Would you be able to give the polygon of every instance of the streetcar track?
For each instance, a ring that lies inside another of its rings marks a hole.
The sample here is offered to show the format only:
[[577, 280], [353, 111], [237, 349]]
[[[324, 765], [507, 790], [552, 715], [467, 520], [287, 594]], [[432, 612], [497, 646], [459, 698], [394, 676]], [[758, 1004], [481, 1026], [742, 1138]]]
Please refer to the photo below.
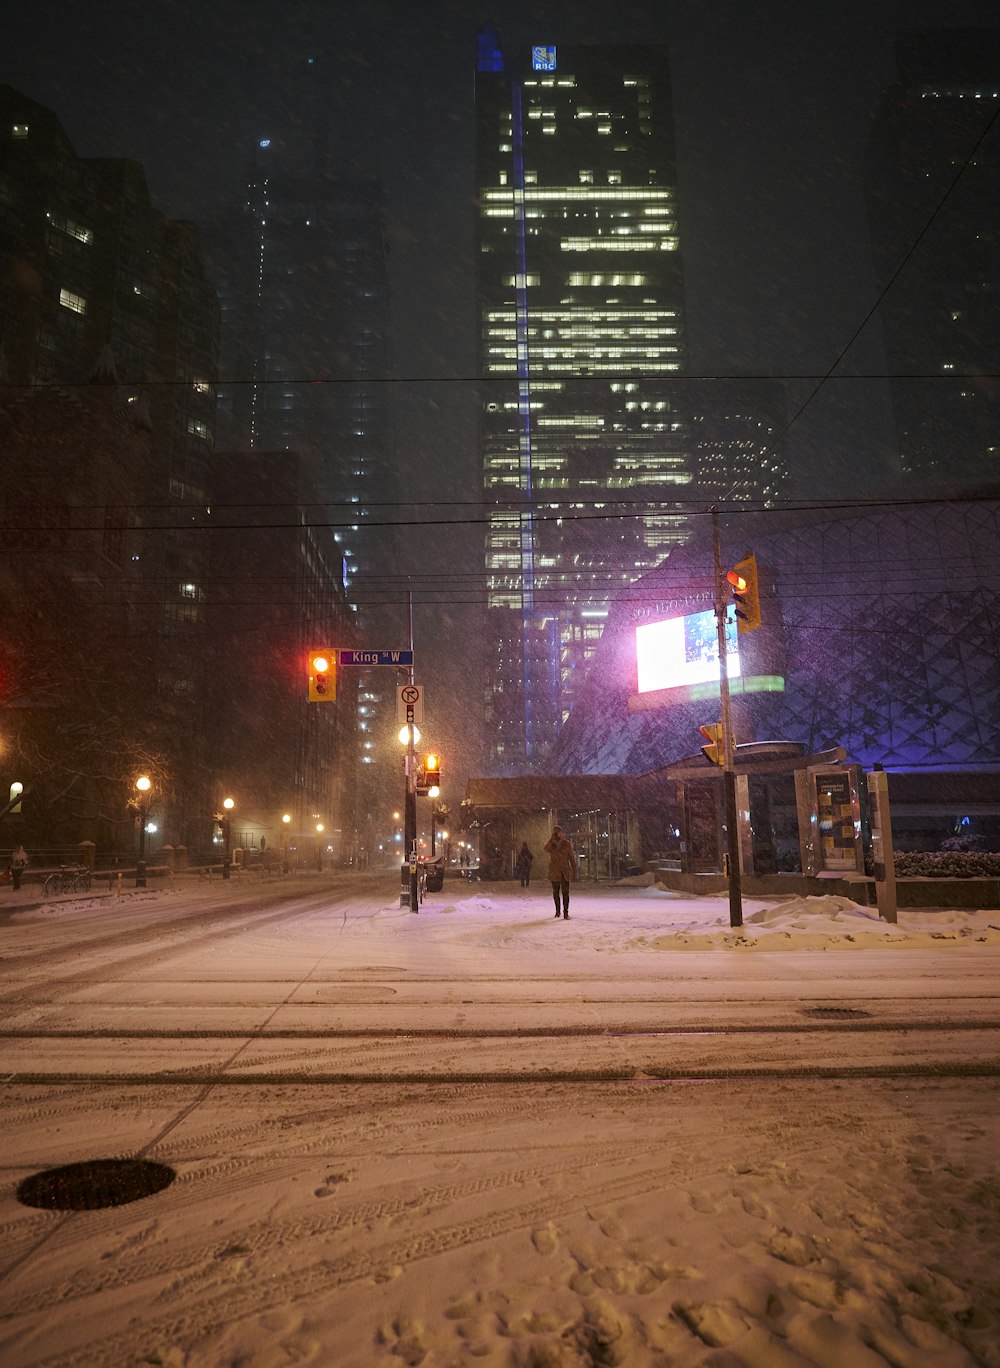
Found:
[[462, 1040], [582, 1038], [624, 1038], [639, 1039], [696, 1036], [732, 1036], [786, 1034], [862, 1034], [881, 1033], [991, 1031], [1000, 1030], [1000, 1020], [846, 1021], [829, 1020], [797, 1023], [725, 1024], [713, 1023], [637, 1028], [622, 1024], [598, 1027], [572, 1024], [548, 1027], [491, 1027], [487, 1029], [468, 1027], [381, 1027], [257, 1028], [89, 1028], [63, 1027], [41, 1028], [0, 1028], [0, 1039], [40, 1041], [62, 1039], [114, 1040], [210, 1040], [247, 1039], [253, 1041], [272, 1040], [410, 1040], [449, 1039]]
[[0, 1084], [24, 1086], [78, 1085], [199, 1087], [234, 1086], [271, 1086], [323, 1087], [352, 1085], [459, 1084], [511, 1084], [538, 1083], [557, 1084], [698, 1081], [782, 1078], [813, 1080], [923, 1078], [1000, 1077], [1000, 1060], [993, 1062], [972, 1062], [851, 1065], [809, 1065], [791, 1064], [696, 1066], [669, 1066], [658, 1072], [645, 1068], [491, 1070], [406, 1070], [378, 1072], [271, 1072], [260, 1070], [238, 1074], [189, 1070], [166, 1072], [109, 1072], [13, 1071], [0, 1078]]
[[[52, 965], [60, 959], [58, 952], [50, 948], [31, 956], [12, 958], [11, 966], [20, 974], [34, 962], [44, 965], [47, 971], [43, 980], [20, 986], [16, 995], [0, 997], [0, 1007], [18, 1008], [50, 1005], [79, 987], [93, 982], [94, 966], [85, 962], [94, 952], [113, 951], [124, 943], [137, 948], [136, 952], [123, 954], [101, 964], [100, 973], [104, 976], [135, 972], [161, 964], [165, 955], [190, 954], [191, 950], [238, 937], [243, 938], [269, 926], [328, 912], [352, 898], [350, 890], [335, 896], [330, 890], [316, 893], [307, 907], [302, 894], [286, 893], [281, 900], [297, 904], [296, 908], [281, 907], [277, 910], [250, 909], [243, 903], [224, 908], [200, 909], [190, 915], [153, 923], [147, 927], [121, 926], [113, 934], [77, 943], [64, 956], [76, 966], [71, 973], [61, 973]], [[231, 913], [240, 920], [218, 924], [219, 913]], [[177, 932], [185, 935], [183, 943], [168, 940]], [[273, 909], [273, 898], [267, 908]]]
[[[93, 917], [93, 924], [106, 928], [89, 938], [79, 936], [86, 925], [74, 924], [75, 940], [62, 953], [67, 960], [75, 961], [94, 952], [112, 950], [124, 942], [131, 945], [199, 929], [198, 923], [212, 922], [209, 936], [245, 935], [274, 922], [297, 916], [305, 916], [350, 901], [359, 895], [356, 888], [338, 890], [328, 888], [307, 890], [261, 886], [251, 890], [240, 890], [238, 898], [227, 904], [192, 904], [185, 912], [146, 923], [134, 920], [146, 910], [138, 904], [131, 904], [111, 931], [107, 930], [108, 908], [101, 908], [102, 915]], [[43, 949], [7, 957], [19, 972], [36, 964], [48, 967], [61, 956], [59, 948], [49, 946]], [[248, 914], [256, 919], [249, 924], [242, 920], [237, 926], [216, 924], [220, 917], [244, 917]], [[263, 901], [265, 908], [252, 908], [251, 903]], [[299, 911], [290, 911], [286, 904], [298, 904]], [[161, 903], [155, 911], [163, 911]]]

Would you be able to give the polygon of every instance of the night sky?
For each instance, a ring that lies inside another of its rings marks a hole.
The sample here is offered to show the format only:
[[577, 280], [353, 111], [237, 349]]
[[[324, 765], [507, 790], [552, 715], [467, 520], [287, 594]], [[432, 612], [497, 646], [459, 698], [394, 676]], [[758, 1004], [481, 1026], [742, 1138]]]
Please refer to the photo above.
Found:
[[[806, 0], [719, 0], [610, 6], [603, 0], [524, 5], [498, 0], [486, 7], [450, 2], [344, 4], [329, 0], [156, 0], [146, 8], [117, 0], [92, 5], [54, 0], [22, 10], [5, 34], [0, 78], [57, 112], [81, 155], [126, 155], [144, 164], [155, 204], [170, 216], [205, 219], [239, 194], [248, 152], [257, 138], [300, 121], [305, 57], [314, 57], [329, 105], [330, 127], [347, 163], [378, 169], [386, 180], [396, 252], [395, 372], [401, 376], [468, 376], [471, 370], [473, 304], [466, 276], [471, 261], [474, 34], [489, 19], [508, 45], [544, 38], [563, 43], [667, 43], [672, 62], [693, 368], [778, 371], [824, 368], [859, 321], [858, 304], [871, 300], [860, 176], [869, 116], [892, 72], [892, 33], [911, 24], [986, 26], [996, 21], [996, 5], [935, 0], [842, 0], [835, 7]], [[780, 296], [787, 306], [776, 319], [770, 306]]]
[[[609, 4], [604, 0], [525, 4], [496, 0], [486, 8], [453, 0], [347, 3], [342, 0], [155, 0], [145, 8], [120, 0], [49, 0], [21, 11], [4, 34], [0, 79], [56, 112], [81, 156], [126, 156], [144, 164], [154, 204], [168, 215], [204, 221], [238, 199], [250, 150], [259, 137], [300, 128], [305, 59], [313, 56], [338, 153], [346, 167], [373, 168], [385, 179], [392, 250], [392, 370], [400, 459], [417, 496], [475, 500], [480, 476], [474, 445], [473, 143], [474, 35], [492, 20], [504, 43], [667, 43], [671, 55], [691, 370], [694, 374], [823, 374], [875, 302], [861, 179], [869, 119], [893, 73], [892, 42], [896, 29], [917, 26], [989, 26], [996, 23], [996, 3], [931, 0], [779, 0]], [[874, 470], [889, 433], [881, 388], [861, 380], [825, 390], [791, 434], [799, 489], [823, 497], [855, 489], [859, 471]], [[477, 568], [481, 533], [474, 527], [433, 537], [427, 566]], [[876, 327], [870, 327], [845, 360], [845, 370], [860, 375], [883, 368]], [[812, 386], [792, 390], [793, 411]]]

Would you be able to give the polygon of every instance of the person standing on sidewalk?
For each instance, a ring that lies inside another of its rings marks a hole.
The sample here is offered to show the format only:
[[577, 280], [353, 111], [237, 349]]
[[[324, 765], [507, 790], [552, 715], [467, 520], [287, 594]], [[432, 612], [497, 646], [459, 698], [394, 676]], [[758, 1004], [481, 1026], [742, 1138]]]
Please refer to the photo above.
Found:
[[520, 880], [520, 887], [529, 888], [531, 867], [533, 862], [533, 854], [525, 841], [521, 848], [517, 859], [516, 870]]
[[19, 890], [24, 872], [28, 864], [28, 856], [23, 844], [18, 844], [14, 849], [10, 858], [10, 868], [13, 892]]
[[549, 857], [549, 877], [552, 887], [556, 918], [560, 917], [560, 902], [563, 919], [569, 919], [569, 882], [577, 879], [577, 861], [571, 845], [560, 826], [556, 826], [544, 848]]

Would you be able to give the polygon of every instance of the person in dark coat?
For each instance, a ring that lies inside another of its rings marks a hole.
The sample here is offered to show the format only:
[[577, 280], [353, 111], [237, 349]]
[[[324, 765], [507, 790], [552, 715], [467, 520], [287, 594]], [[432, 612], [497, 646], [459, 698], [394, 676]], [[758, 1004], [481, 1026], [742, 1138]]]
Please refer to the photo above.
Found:
[[14, 849], [10, 858], [10, 867], [12, 888], [15, 892], [20, 889], [23, 874], [28, 864], [28, 855], [22, 844], [18, 844]]
[[516, 871], [520, 880], [520, 886], [524, 888], [529, 887], [530, 873], [533, 860], [533, 854], [525, 841], [519, 852], [516, 864]]
[[560, 902], [563, 919], [569, 919], [569, 882], [577, 878], [578, 870], [576, 858], [571, 845], [560, 826], [555, 826], [549, 840], [544, 847], [549, 856], [549, 877], [552, 887], [556, 918], [560, 917]]

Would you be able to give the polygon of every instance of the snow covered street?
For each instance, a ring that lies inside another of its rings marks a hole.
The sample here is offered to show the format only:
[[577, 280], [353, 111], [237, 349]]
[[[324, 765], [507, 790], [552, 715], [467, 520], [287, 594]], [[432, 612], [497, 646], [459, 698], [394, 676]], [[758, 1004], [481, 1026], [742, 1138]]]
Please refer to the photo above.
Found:
[[[46, 1365], [422, 1364], [570, 1368], [579, 1365], [823, 1365], [1000, 1365], [998, 1025], [999, 912], [902, 912], [896, 927], [841, 899], [746, 900], [744, 927], [730, 929], [726, 898], [683, 898], [652, 887], [574, 886], [570, 922], [554, 921], [548, 888], [448, 882], [414, 914], [399, 907], [396, 873], [262, 883], [182, 884], [110, 897], [0, 907], [4, 984], [0, 1030], [5, 1136], [0, 1359], [6, 1368]], [[157, 1160], [177, 1173], [169, 1188], [125, 1206], [90, 1211], [44, 1211], [19, 1204], [16, 1185], [44, 1168], [112, 1155]]]

